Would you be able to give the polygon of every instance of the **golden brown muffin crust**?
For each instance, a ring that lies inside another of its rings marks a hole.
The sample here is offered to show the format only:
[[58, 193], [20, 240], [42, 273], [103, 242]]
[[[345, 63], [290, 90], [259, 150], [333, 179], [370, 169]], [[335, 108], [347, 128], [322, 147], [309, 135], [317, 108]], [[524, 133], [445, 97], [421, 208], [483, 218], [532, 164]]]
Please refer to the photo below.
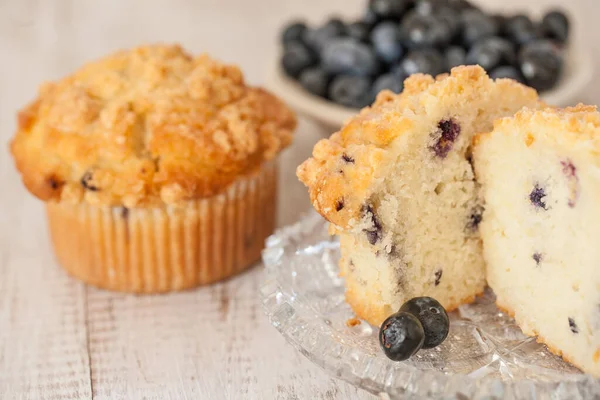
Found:
[[[296, 169], [298, 177], [308, 188], [312, 203], [315, 209], [329, 221], [335, 225], [335, 229], [346, 229], [354, 222], [358, 221], [363, 213], [363, 208], [373, 191], [373, 183], [383, 179], [386, 170], [385, 166], [395, 161], [390, 158], [390, 149], [394, 140], [412, 131], [413, 125], [413, 115], [430, 104], [432, 99], [443, 97], [451, 93], [480, 90], [480, 83], [489, 79], [483, 69], [478, 66], [463, 66], [454, 68], [449, 75], [443, 74], [435, 78], [429, 75], [417, 74], [411, 76], [404, 83], [404, 89], [401, 94], [395, 95], [388, 91], [381, 92], [372, 106], [364, 109], [328, 139], [321, 140], [314, 148], [312, 156]], [[501, 91], [518, 97], [537, 98], [537, 92], [514, 81], [506, 79], [499, 79], [494, 82]]]
[[264, 90], [246, 86], [241, 71], [236, 67], [222, 64], [204, 55], [194, 58], [178, 46], [154, 45], [122, 51], [86, 65], [72, 75], [57, 82], [41, 85], [38, 97], [18, 114], [18, 129], [10, 149], [27, 188], [40, 199], [104, 205], [146, 206], [163, 203], [172, 204], [191, 199], [208, 197], [223, 191], [239, 176], [253, 173], [263, 163], [272, 159], [291, 142], [296, 120], [292, 112], [279, 100]]

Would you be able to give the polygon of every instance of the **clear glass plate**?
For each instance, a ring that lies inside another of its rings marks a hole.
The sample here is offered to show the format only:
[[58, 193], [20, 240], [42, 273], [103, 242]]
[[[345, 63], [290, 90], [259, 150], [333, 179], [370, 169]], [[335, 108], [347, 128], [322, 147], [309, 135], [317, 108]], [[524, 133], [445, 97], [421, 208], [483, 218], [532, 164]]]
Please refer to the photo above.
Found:
[[512, 319], [495, 308], [493, 293], [488, 292], [474, 304], [462, 307], [451, 315], [451, 330], [448, 338], [440, 347], [421, 351], [408, 361], [399, 363], [388, 360], [378, 346], [377, 329], [363, 321], [355, 326], [348, 326], [347, 321], [355, 316], [345, 301], [343, 280], [338, 276], [339, 245], [335, 239], [327, 235], [327, 223], [316, 213], [311, 213], [295, 225], [285, 228], [269, 238], [263, 257], [266, 268], [266, 279], [261, 288], [262, 304], [271, 322], [292, 345], [309, 359], [333, 375], [384, 398], [469, 399], [600, 399], [600, 381], [584, 374], [547, 350], [545, 346], [522, 334]]

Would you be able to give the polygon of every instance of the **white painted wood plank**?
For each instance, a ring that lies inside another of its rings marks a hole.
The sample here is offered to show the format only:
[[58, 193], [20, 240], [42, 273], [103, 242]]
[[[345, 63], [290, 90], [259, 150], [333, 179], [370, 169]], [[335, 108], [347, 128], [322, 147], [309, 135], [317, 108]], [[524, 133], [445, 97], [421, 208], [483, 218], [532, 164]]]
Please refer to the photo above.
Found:
[[257, 295], [262, 272], [257, 268], [225, 283], [190, 292], [150, 297], [119, 295], [93, 290], [89, 292], [90, 342], [94, 399], [116, 399], [145, 398], [149, 399], [210, 398], [218, 399], [311, 398], [318, 393], [334, 398], [359, 398], [357, 389], [324, 377], [323, 373], [291, 348], [268, 323], [262, 314]]
[[85, 298], [85, 287], [69, 278], [61, 271], [55, 268], [53, 261], [47, 258], [47, 252], [16, 255], [5, 250], [0, 257], [0, 339], [0, 398], [51, 399], [91, 399], [91, 385], [87, 341]]

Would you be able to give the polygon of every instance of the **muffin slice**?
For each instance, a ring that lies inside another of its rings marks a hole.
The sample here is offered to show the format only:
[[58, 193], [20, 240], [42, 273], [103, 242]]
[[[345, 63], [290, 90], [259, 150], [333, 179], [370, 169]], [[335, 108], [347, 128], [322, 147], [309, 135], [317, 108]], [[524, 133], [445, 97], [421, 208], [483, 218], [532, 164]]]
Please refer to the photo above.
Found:
[[524, 110], [514, 117], [498, 121], [492, 133], [476, 136], [474, 157], [478, 179], [482, 186], [482, 194], [485, 200], [485, 212], [480, 227], [487, 267], [487, 280], [496, 294], [498, 306], [513, 315], [525, 334], [538, 336], [549, 348], [588, 373], [600, 377], [600, 245], [600, 214], [598, 210], [600, 195], [600, 115], [594, 107], [577, 106], [563, 110]]
[[275, 223], [277, 167], [276, 157], [291, 141], [296, 121], [292, 112], [278, 99], [261, 89], [246, 85], [238, 67], [223, 64], [204, 55], [193, 57], [178, 46], [153, 45], [118, 52], [88, 64], [64, 79], [43, 85], [37, 98], [19, 113], [17, 132], [11, 144], [11, 150], [25, 185], [31, 193], [46, 203], [50, 232], [58, 260], [68, 272], [86, 282], [103, 288], [134, 292], [159, 292], [182, 289], [213, 282], [234, 275], [258, 260], [266, 237], [271, 234]]
[[431, 76], [415, 75], [406, 80], [404, 92], [398, 96], [383, 92], [371, 108], [366, 108], [329, 139], [320, 141], [314, 148], [313, 156], [298, 168], [298, 176], [308, 187], [313, 205], [331, 224], [331, 232], [340, 235], [342, 257], [340, 263], [342, 275], [346, 278], [347, 300], [359, 317], [378, 325], [410, 297], [427, 295], [438, 299], [448, 311], [473, 300], [475, 296], [483, 291], [486, 283], [478, 226], [481, 220], [482, 209], [477, 199], [477, 187], [470, 158], [470, 146], [474, 134], [490, 130], [494, 119], [511, 115], [524, 106], [537, 107], [538, 99], [535, 91], [510, 80], [491, 81], [480, 66], [454, 68], [450, 76], [442, 76], [436, 81]]

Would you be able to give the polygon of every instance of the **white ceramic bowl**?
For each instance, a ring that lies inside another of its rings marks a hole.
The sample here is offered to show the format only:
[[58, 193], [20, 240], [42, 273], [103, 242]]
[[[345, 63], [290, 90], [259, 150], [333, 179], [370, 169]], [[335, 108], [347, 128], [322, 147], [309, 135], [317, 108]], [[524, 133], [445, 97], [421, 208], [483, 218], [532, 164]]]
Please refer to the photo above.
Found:
[[[296, 81], [286, 76], [280, 66], [280, 56], [273, 61], [267, 80], [267, 87], [300, 113], [317, 120], [333, 128], [337, 128], [358, 112], [358, 110], [341, 106], [309, 93], [302, 88]], [[567, 55], [563, 76], [558, 86], [552, 90], [542, 94], [542, 98], [549, 104], [557, 106], [564, 106], [573, 105], [578, 102], [577, 96], [593, 78], [593, 66], [589, 52], [586, 52], [582, 45], [577, 46], [579, 42], [573, 41]]]

